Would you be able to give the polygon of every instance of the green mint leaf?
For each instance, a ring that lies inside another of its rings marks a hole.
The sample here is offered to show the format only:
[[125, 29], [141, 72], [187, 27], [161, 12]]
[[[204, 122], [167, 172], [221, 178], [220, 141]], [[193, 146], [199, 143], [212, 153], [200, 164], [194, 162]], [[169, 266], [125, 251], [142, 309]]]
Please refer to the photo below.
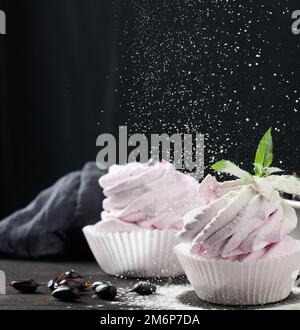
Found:
[[281, 169], [276, 167], [270, 167], [266, 169], [265, 168], [265, 173], [267, 176], [275, 173], [283, 172], [285, 171]]
[[211, 168], [217, 172], [220, 172], [229, 174], [245, 180], [247, 180], [247, 182], [250, 182], [252, 179], [251, 175], [247, 172], [243, 170], [233, 163], [229, 161], [225, 160], [221, 160], [212, 165]]
[[226, 163], [229, 161], [221, 160], [217, 162], [210, 167], [217, 172], [222, 172], [224, 168], [225, 170], [226, 166]]
[[264, 169], [270, 167], [273, 161], [273, 144], [272, 137], [271, 132], [272, 134], [272, 128], [270, 128], [265, 134], [261, 140], [258, 146], [258, 148], [256, 152], [255, 161], [255, 168], [254, 166], [255, 175], [260, 176], [264, 175], [261, 171], [261, 167]]
[[256, 163], [254, 164], [255, 174], [255, 175], [260, 177], [263, 176], [264, 176], [264, 169], [262, 164]]

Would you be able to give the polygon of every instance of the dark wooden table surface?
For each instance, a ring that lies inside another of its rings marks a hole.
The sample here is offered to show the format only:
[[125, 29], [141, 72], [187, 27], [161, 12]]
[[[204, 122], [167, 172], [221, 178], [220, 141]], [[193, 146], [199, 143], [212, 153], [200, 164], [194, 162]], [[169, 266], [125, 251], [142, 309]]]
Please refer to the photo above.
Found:
[[[185, 278], [171, 279], [155, 282], [158, 286], [158, 291], [155, 295], [149, 296], [139, 296], [134, 293], [123, 293], [128, 290], [138, 281], [135, 279], [117, 278], [104, 274], [95, 262], [91, 261], [82, 262], [68, 262], [64, 261], [52, 262], [37, 262], [0, 259], [0, 270], [4, 271], [6, 275], [6, 283], [8, 284], [13, 280], [32, 278], [39, 282], [45, 282], [52, 278], [57, 274], [70, 269], [74, 269], [84, 275], [92, 281], [99, 280], [106, 280], [111, 282], [116, 285], [121, 292], [118, 296], [116, 300], [111, 302], [102, 300], [93, 295], [92, 291], [85, 292], [78, 302], [70, 303], [62, 302], [52, 298], [47, 287], [39, 287], [37, 294], [23, 294], [19, 293], [7, 285], [6, 295], [0, 295], [0, 309], [5, 310], [15, 310], [19, 309], [26, 310], [39, 309], [37, 310], [50, 309], [78, 309], [83, 310], [90, 309], [105, 310], [120, 309], [209, 309], [232, 309], [232, 307], [214, 305], [201, 301], [195, 294]], [[279, 309], [300, 309], [300, 295], [292, 293], [289, 298], [280, 303], [254, 307], [247, 307], [250, 308]]]

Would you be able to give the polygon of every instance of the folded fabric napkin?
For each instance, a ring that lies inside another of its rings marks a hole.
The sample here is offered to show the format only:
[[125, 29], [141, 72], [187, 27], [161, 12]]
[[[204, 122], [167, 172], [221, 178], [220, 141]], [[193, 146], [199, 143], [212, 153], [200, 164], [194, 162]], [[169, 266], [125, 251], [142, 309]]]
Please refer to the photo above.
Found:
[[95, 163], [91, 163], [86, 164], [81, 171], [72, 172], [63, 177], [59, 180], [51, 187], [41, 192], [29, 205], [0, 221], [0, 253], [14, 257], [37, 258], [64, 255], [72, 256], [76, 257], [90, 252], [89, 251], [81, 230], [83, 226], [96, 223], [100, 218], [103, 197], [102, 190], [98, 184], [98, 180], [105, 172], [98, 169]]

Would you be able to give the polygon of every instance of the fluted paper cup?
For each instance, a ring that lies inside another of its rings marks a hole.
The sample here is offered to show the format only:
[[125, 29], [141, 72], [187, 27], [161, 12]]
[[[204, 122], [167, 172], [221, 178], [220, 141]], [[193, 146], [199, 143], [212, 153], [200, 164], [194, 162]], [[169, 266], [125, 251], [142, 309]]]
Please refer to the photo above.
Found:
[[177, 276], [183, 273], [182, 267], [178, 261], [174, 252], [174, 246], [176, 243], [175, 233], [177, 232], [173, 230], [141, 230], [133, 232], [107, 233], [100, 233], [95, 230], [95, 226], [85, 226], [83, 231], [91, 250], [100, 267], [108, 274], [120, 276], [143, 277], [164, 277]]
[[300, 250], [289, 255], [268, 260], [262, 260], [255, 262], [234, 262], [226, 260], [208, 259], [198, 256], [189, 254], [190, 244], [182, 243], [175, 247], [175, 251], [188, 279], [198, 296], [202, 299], [212, 303], [230, 305], [250, 305], [265, 304], [279, 301], [288, 297], [290, 293], [300, 268]]

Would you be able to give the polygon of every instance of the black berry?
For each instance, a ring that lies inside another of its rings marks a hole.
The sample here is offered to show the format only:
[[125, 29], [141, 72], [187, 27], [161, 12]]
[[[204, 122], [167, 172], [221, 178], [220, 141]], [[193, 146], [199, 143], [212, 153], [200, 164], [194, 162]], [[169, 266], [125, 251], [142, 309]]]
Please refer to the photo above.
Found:
[[83, 278], [83, 276], [77, 272], [73, 270], [71, 270], [64, 273], [64, 275], [65, 278], [77, 279], [78, 278]]
[[141, 295], [150, 295], [156, 292], [156, 286], [148, 282], [139, 282], [135, 284], [133, 290], [131, 290]]
[[99, 285], [110, 284], [112, 284], [110, 282], [106, 281], [97, 281], [92, 284], [92, 289], [95, 290]]
[[13, 281], [11, 282], [11, 286], [17, 290], [23, 293], [35, 293], [36, 291], [39, 286], [34, 280], [27, 280], [23, 281]]
[[100, 298], [106, 300], [112, 300], [116, 297], [117, 293], [117, 288], [111, 284], [105, 283], [107, 284], [102, 284], [97, 286], [95, 290], [95, 292], [98, 296]]
[[63, 301], [73, 301], [79, 298], [80, 296], [79, 291], [77, 288], [68, 286], [66, 285], [62, 285], [60, 286], [52, 292], [52, 296], [57, 299]]

